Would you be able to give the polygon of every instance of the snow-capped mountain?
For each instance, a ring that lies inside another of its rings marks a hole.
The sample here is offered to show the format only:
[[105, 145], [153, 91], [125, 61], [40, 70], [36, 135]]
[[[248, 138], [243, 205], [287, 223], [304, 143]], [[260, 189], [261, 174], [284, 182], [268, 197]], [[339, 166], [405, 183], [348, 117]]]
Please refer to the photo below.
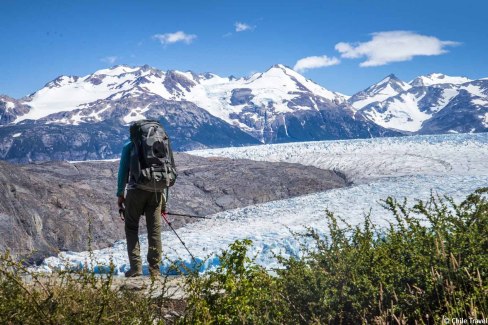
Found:
[[[149, 93], [160, 96], [164, 99], [178, 101], [190, 101], [203, 108], [213, 115], [233, 124], [240, 124], [239, 119], [234, 115], [242, 112], [244, 108], [251, 105], [258, 108], [273, 106], [275, 112], [290, 112], [294, 110], [307, 110], [316, 109], [317, 105], [325, 100], [338, 104], [345, 102], [345, 96], [338, 93], [331, 92], [307, 79], [294, 71], [282, 65], [276, 65], [263, 73], [256, 73], [247, 78], [220, 77], [210, 73], [198, 75], [192, 72], [170, 71], [165, 72], [146, 66], [133, 68], [126, 66], [117, 66], [113, 68], [100, 70], [90, 75], [83, 77], [61, 76], [45, 85], [45, 87], [26, 98], [23, 102], [33, 108], [28, 113], [19, 116], [14, 122], [18, 122], [28, 119], [39, 119], [58, 112], [74, 110], [82, 105], [109, 98], [113, 100], [129, 96], [135, 96], [145, 93]], [[310, 102], [302, 103], [304, 95], [314, 95]], [[64, 123], [77, 124], [79, 120], [71, 120]], [[315, 97], [319, 102], [315, 103]]]
[[189, 71], [162, 71], [145, 65], [140, 67], [118, 66], [100, 70], [86, 76], [60, 76], [29, 96], [19, 99], [0, 96], [0, 158], [16, 161], [63, 159], [78, 160], [116, 157], [127, 136], [127, 127], [132, 121], [143, 118], [160, 119], [172, 136], [176, 150], [269, 143], [393, 136], [417, 133], [488, 132], [488, 79], [472, 80], [462, 77], [452, 77], [436, 73], [419, 77], [407, 84], [392, 74], [351, 97], [325, 89], [286, 66], [278, 64], [264, 72], [241, 78], [223, 77], [210, 73], [199, 74]]
[[[482, 132], [488, 131], [488, 108], [486, 104], [488, 99], [488, 83], [487, 79], [473, 80], [463, 77], [452, 77], [437, 73], [421, 76], [407, 84], [396, 79], [392, 82], [396, 87], [390, 85], [392, 76], [353, 96], [349, 99], [349, 103], [358, 109], [356, 116], [362, 116], [387, 129], [398, 130], [402, 132], [427, 134], [446, 133]], [[380, 95], [370, 89], [390, 89], [380, 91]]]
[[[0, 131], [3, 140], [0, 144], [2, 158], [17, 161], [41, 159], [76, 159], [87, 157], [109, 158], [117, 155], [125, 137], [116, 141], [111, 141], [111, 136], [102, 130], [117, 130], [116, 134], [125, 134], [125, 130], [132, 121], [143, 118], [153, 118], [160, 119], [174, 139], [174, 146], [177, 150], [277, 142], [372, 137], [399, 134], [378, 126], [362, 117], [354, 117], [354, 110], [347, 102], [347, 96], [327, 90], [289, 68], [282, 65], [276, 65], [262, 73], [257, 73], [245, 78], [223, 77], [209, 73], [204, 74], [176, 71], [163, 71], [146, 66], [139, 67], [117, 66], [82, 77], [70, 76], [60, 76], [35, 93], [10, 104], [10, 114]], [[58, 136], [55, 141], [47, 131], [68, 134], [82, 132], [75, 143], [83, 143], [75, 149], [70, 147], [71, 136]], [[95, 139], [90, 129], [101, 133], [96, 137], [105, 141]]]
[[411, 88], [411, 86], [397, 78], [393, 73], [379, 82], [369, 87], [363, 91], [359, 92], [351, 97], [348, 101], [355, 109], [360, 109], [372, 103], [382, 102], [384, 100], [397, 95]]

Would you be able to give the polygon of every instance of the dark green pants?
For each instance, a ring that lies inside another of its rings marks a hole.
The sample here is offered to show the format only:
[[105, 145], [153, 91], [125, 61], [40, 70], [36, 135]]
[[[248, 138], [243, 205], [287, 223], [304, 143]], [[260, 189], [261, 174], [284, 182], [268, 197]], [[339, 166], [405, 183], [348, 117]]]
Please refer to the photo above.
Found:
[[161, 208], [165, 208], [164, 196], [160, 193], [150, 192], [138, 189], [132, 189], [127, 191], [125, 203], [125, 229], [127, 244], [128, 255], [131, 268], [140, 270], [142, 265], [140, 254], [140, 247], [138, 233], [140, 216], [145, 214], [147, 227], [148, 247], [147, 259], [150, 266], [155, 266], [159, 264], [161, 260], [161, 253], [162, 249], [161, 240]]

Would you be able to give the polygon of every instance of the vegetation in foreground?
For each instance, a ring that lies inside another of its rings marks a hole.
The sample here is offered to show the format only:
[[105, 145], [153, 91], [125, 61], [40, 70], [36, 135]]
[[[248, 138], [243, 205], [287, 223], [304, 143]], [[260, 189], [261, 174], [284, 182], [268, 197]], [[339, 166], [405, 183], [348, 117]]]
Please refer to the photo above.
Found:
[[237, 241], [220, 256], [221, 267], [202, 276], [193, 275], [186, 277], [187, 307], [182, 317], [169, 319], [164, 317], [170, 300], [163, 292], [159, 295], [136, 293], [111, 287], [113, 276], [97, 277], [87, 272], [66, 272], [58, 274], [55, 281], [40, 280], [6, 255], [0, 260], [0, 323], [13, 324], [47, 324], [84, 323], [119, 324], [132, 323], [149, 324], [171, 322], [195, 324], [201, 323], [240, 324], [300, 323], [305, 324], [408, 323], [437, 324], [448, 318], [488, 319], [488, 191], [486, 187], [470, 195], [459, 205], [450, 199], [432, 196], [429, 202], [418, 202], [410, 207], [391, 198], [385, 200], [384, 205], [395, 217], [388, 228], [377, 228], [368, 218], [359, 226], [351, 226], [328, 211], [326, 215], [329, 225], [329, 235], [325, 237], [311, 229], [301, 237], [303, 241], [313, 240], [315, 245], [300, 258], [280, 259], [285, 267], [271, 274], [247, 257], [248, 240]]
[[0, 324], [159, 324], [164, 324], [166, 320], [174, 319], [169, 312], [182, 303], [171, 299], [171, 294], [168, 290], [168, 277], [150, 280], [147, 288], [139, 286], [120, 286], [114, 284], [115, 278], [111, 272], [105, 276], [99, 276], [85, 270], [65, 271], [47, 275], [32, 273], [18, 262], [14, 262], [8, 255], [2, 255], [0, 263]]

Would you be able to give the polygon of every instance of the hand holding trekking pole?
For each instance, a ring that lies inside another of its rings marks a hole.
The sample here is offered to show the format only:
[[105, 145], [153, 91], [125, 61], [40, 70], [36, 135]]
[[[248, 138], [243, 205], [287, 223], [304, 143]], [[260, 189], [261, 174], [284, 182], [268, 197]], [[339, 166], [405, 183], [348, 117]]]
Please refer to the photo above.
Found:
[[125, 214], [125, 206], [124, 201], [125, 203], [125, 198], [123, 196], [119, 196], [118, 198], [118, 202], [117, 203], [119, 207], [119, 215], [121, 220], [124, 221], [125, 221], [124, 212]]
[[122, 221], [125, 221], [125, 208], [123, 205], [120, 209], [119, 207], [119, 216]]

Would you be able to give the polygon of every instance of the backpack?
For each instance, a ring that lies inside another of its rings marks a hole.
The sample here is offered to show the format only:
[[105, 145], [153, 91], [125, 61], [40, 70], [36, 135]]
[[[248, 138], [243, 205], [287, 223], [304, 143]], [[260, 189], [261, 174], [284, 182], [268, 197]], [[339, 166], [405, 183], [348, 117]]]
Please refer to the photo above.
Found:
[[133, 123], [130, 127], [130, 137], [133, 144], [133, 148], [130, 161], [130, 174], [137, 188], [150, 191], [159, 192], [166, 188], [173, 186], [177, 177], [177, 173], [170, 142], [169, 137], [160, 123], [154, 120], [141, 120]]

